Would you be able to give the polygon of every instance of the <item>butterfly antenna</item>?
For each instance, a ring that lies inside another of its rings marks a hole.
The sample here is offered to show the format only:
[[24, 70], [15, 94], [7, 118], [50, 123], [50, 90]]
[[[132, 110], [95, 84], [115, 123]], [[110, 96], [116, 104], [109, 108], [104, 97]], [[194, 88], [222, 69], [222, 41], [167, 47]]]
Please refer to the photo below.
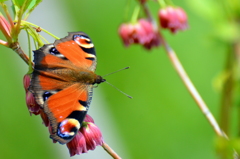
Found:
[[133, 97], [129, 95], [117, 88], [117, 87], [106, 81], [105, 82], [117, 90], [121, 93], [128, 97], [128, 98], [132, 99]]
[[[126, 69], [129, 69], [131, 67], [126, 67], [121, 69], [120, 69], [111, 73], [107, 74], [101, 77], [104, 77], [115, 73]], [[111, 84], [110, 83], [110, 85], [111, 85]]]

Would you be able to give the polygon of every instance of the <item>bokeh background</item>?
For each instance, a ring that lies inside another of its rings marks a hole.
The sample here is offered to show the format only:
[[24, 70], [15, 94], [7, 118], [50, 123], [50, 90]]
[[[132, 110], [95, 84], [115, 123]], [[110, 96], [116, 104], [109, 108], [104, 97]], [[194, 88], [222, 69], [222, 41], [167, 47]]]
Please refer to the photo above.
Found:
[[[67, 32], [84, 31], [92, 38], [96, 48], [98, 61], [97, 74], [104, 75], [130, 65], [131, 68], [107, 77], [107, 81], [111, 83], [134, 98], [130, 99], [120, 93], [106, 83], [101, 84], [94, 91], [93, 101], [89, 113], [103, 132], [104, 140], [124, 159], [154, 159], [158, 158], [171, 159], [217, 159], [214, 145], [215, 133], [187, 91], [171, 64], [162, 47], [147, 51], [140, 46], [124, 47], [117, 33], [118, 27], [125, 20], [125, 8], [128, 1], [114, 1], [110, 0], [100, 1], [92, 0], [84, 1], [80, 0], [76, 1], [43, 0], [41, 4], [36, 8], [28, 20], [48, 30], [59, 37], [67, 36]], [[68, 150], [65, 145], [53, 144], [49, 137], [48, 130], [44, 126], [39, 116], [30, 116], [25, 103], [25, 95], [22, 80], [28, 69], [25, 63], [10, 49], [0, 47], [0, 159], [23, 159], [27, 158], [42, 159], [65, 159], [69, 158]], [[215, 42], [211, 35], [214, 28], [208, 21], [196, 14], [189, 1], [177, 1], [174, 3], [185, 9], [189, 17], [189, 30], [173, 35], [167, 31], [163, 31], [167, 40], [174, 49], [194, 84], [214, 115], [218, 119], [220, 94], [213, 88], [213, 81], [223, 68], [225, 55], [225, 46]], [[99, 146], [96, 150], [73, 158], [87, 159], [92, 158], [105, 159], [112, 158]], [[158, 4], [151, 1], [148, 6], [156, 17], [159, 8]], [[20, 42], [27, 53], [26, 34], [21, 34]], [[134, 0], [130, 8], [131, 12], [135, 4]], [[54, 40], [47, 37], [50, 41]]]

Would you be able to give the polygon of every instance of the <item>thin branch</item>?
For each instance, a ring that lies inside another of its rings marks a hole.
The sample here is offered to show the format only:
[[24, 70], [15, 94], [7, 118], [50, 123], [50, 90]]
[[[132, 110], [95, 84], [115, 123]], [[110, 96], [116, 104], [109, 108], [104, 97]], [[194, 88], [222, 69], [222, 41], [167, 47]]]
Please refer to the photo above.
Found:
[[14, 42], [16, 43], [12, 43], [10, 47], [13, 51], [14, 51], [24, 60], [27, 65], [29, 64], [29, 58], [24, 52], [21, 48], [18, 42]]
[[[160, 32], [159, 31], [160, 41], [166, 51], [167, 54], [175, 69], [185, 85], [191, 95], [197, 104], [200, 109], [207, 119], [209, 123], [210, 123], [214, 130], [217, 135], [220, 136], [224, 137], [228, 139], [227, 135], [221, 130], [216, 120], [210, 111], [200, 95], [188, 76], [183, 67], [177, 56], [174, 51], [167, 43]], [[144, 11], [148, 19], [152, 20], [153, 23], [155, 23], [153, 20], [152, 16], [147, 5], [145, 4], [143, 5]]]
[[106, 152], [110, 155], [115, 159], [121, 159], [121, 158], [109, 145], [104, 142], [102, 145], [102, 146]]
[[180, 77], [185, 85], [189, 92], [190, 93], [200, 109], [207, 119], [209, 123], [210, 123], [214, 130], [217, 135], [220, 136], [227, 138], [228, 138], [225, 133], [221, 130], [216, 120], [205, 103], [200, 95], [191, 81], [184, 69], [182, 65], [174, 51], [166, 42], [161, 34], [160, 33], [160, 38], [163, 46], [166, 51], [169, 58], [177, 72]]
[[146, 3], [144, 3], [143, 5], [142, 3], [143, 10], [145, 14], [146, 15], [148, 20], [152, 22], [154, 22], [153, 18], [150, 12]]

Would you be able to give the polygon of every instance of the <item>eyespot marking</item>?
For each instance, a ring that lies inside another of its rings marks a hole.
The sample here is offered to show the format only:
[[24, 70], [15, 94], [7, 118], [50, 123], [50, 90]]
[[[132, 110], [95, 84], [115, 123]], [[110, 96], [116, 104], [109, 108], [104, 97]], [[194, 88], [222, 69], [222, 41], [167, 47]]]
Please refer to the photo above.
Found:
[[64, 120], [60, 123], [59, 122], [57, 133], [58, 136], [64, 139], [69, 140], [67, 139], [72, 139], [77, 133], [80, 127], [80, 122], [79, 124], [78, 120], [72, 118], [68, 118]]
[[53, 96], [53, 94], [47, 91], [43, 93], [42, 98], [43, 96], [43, 101], [45, 102], [52, 94]]
[[53, 47], [49, 49], [49, 53], [62, 59], [67, 60], [67, 58], [63, 55], [54, 47]]

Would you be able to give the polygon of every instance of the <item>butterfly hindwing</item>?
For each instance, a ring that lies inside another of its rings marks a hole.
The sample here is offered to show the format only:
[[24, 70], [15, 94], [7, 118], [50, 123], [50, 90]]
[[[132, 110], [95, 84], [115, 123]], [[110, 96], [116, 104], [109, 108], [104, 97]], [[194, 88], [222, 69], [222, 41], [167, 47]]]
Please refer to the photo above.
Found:
[[63, 144], [69, 142], [77, 133], [85, 117], [92, 98], [92, 85], [95, 83], [100, 83], [104, 81], [102, 78], [94, 73], [96, 66], [96, 56], [93, 44], [88, 36], [82, 32], [69, 33], [67, 37], [55, 41], [54, 44], [48, 44], [39, 49], [34, 52], [34, 62], [35, 64], [31, 82], [30, 89], [34, 96], [37, 102], [43, 109], [47, 115], [52, 128], [51, 138]]

